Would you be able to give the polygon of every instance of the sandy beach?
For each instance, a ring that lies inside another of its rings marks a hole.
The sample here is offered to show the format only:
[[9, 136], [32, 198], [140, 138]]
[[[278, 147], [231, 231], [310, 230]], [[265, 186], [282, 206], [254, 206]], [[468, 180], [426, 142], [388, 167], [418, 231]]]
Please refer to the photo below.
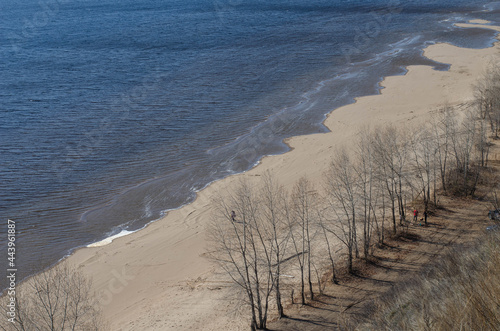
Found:
[[[190, 204], [167, 214], [164, 218], [135, 233], [115, 239], [112, 243], [98, 247], [80, 249], [64, 261], [80, 268], [93, 279], [95, 289], [101, 299], [104, 317], [110, 324], [110, 330], [243, 330], [248, 328], [248, 320], [238, 315], [237, 301], [233, 301], [228, 284], [223, 282], [211, 263], [204, 256], [206, 249], [206, 226], [210, 219], [210, 200], [218, 192], [224, 192], [244, 176], [251, 182], [270, 170], [285, 187], [291, 187], [299, 177], [305, 176], [319, 187], [322, 175], [327, 168], [335, 146], [348, 146], [362, 129], [390, 123], [408, 128], [417, 126], [429, 119], [430, 114], [446, 104], [459, 105], [473, 100], [473, 85], [492, 61], [498, 61], [500, 46], [498, 41], [494, 47], [479, 50], [461, 48], [446, 44], [431, 45], [425, 50], [424, 55], [433, 60], [452, 65], [448, 71], [437, 71], [428, 66], [409, 66], [406, 75], [386, 77], [382, 83], [381, 94], [358, 98], [355, 103], [335, 110], [325, 119], [325, 125], [330, 129], [328, 133], [294, 137], [286, 141], [293, 149], [289, 152], [281, 155], [265, 157], [257, 167], [245, 173], [232, 176], [214, 183], [199, 193], [197, 199]], [[468, 24], [457, 24], [460, 28], [479, 27], [500, 31], [500, 27], [487, 25], [487, 21], [475, 20]]]

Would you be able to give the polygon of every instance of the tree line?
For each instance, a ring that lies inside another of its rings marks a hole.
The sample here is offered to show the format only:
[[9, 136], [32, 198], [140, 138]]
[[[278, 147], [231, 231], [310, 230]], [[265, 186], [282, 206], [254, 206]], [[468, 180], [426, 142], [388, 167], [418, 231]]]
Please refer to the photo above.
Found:
[[[266, 329], [270, 309], [274, 309], [279, 317], [284, 317], [284, 289], [289, 292], [293, 304], [295, 289], [300, 303], [305, 304], [321, 291], [323, 275], [331, 275], [329, 280], [336, 283], [337, 261], [345, 261], [348, 272], [354, 272], [353, 262], [357, 258], [369, 258], [376, 244], [383, 244], [387, 235], [404, 231], [413, 215], [408, 215], [418, 204], [426, 214], [439, 205], [439, 194], [446, 194], [466, 197], [474, 195], [483, 171], [487, 165], [490, 144], [488, 140], [491, 134], [496, 137], [500, 128], [500, 103], [497, 99], [500, 94], [500, 71], [496, 70], [475, 87], [475, 102], [453, 106], [445, 105], [433, 114], [428, 122], [417, 127], [389, 125], [372, 129], [366, 128], [360, 131], [353, 148], [336, 148], [329, 166], [322, 176], [320, 185], [315, 186], [305, 177], [299, 179], [290, 190], [278, 183], [273, 173], [266, 173], [257, 183], [242, 179], [234, 189], [213, 199], [214, 214], [209, 230], [209, 257], [228, 275], [242, 292], [251, 320], [251, 330]], [[295, 283], [290, 277], [299, 278]], [[496, 93], [490, 94], [495, 87]]]
[[5, 293], [0, 299], [2, 317], [0, 321], [0, 330], [11, 331], [53, 331], [57, 330], [88, 331], [108, 330], [108, 325], [102, 316], [95, 293], [92, 289], [92, 282], [80, 269], [66, 264], [59, 264], [47, 270], [35, 275], [24, 281], [21, 286], [17, 286], [14, 293], [9, 294]]

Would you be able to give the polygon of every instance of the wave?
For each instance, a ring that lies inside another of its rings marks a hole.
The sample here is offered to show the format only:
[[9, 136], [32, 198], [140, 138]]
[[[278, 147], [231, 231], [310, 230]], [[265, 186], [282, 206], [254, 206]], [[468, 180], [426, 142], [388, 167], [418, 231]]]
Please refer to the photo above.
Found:
[[134, 231], [122, 230], [120, 233], [113, 235], [102, 240], [88, 245], [86, 247], [92, 248], [93, 247], [101, 247], [110, 244], [114, 240], [121, 237], [126, 236], [135, 232], [139, 230]]

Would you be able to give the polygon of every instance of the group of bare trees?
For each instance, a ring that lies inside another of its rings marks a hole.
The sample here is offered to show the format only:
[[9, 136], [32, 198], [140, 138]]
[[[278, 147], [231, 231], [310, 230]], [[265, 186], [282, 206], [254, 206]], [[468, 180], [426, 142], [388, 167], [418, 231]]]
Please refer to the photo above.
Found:
[[288, 268], [292, 265], [296, 266], [300, 284], [300, 299], [302, 304], [306, 304], [306, 285], [312, 300], [314, 295], [312, 277], [313, 269], [312, 260], [313, 240], [319, 219], [317, 194], [307, 179], [303, 178], [298, 181], [291, 192], [288, 192], [268, 173], [256, 187], [243, 180], [235, 190], [224, 198], [218, 197], [214, 202], [216, 211], [209, 232], [211, 245], [210, 256], [230, 277], [243, 292], [250, 308], [252, 329], [265, 329], [270, 305], [274, 305], [279, 316], [284, 317], [282, 293], [282, 277], [290, 275], [284, 275], [283, 268]]
[[487, 140], [488, 126], [480, 107], [462, 106], [457, 107], [445, 106], [434, 114], [431, 121], [416, 128], [390, 126], [362, 130], [354, 148], [350, 150], [339, 148], [333, 154], [331, 163], [317, 188], [305, 178], [299, 179], [291, 189], [286, 191], [269, 172], [258, 183], [243, 181], [232, 192], [226, 192], [214, 202], [215, 212], [210, 231], [210, 255], [243, 291], [251, 313], [253, 330], [266, 328], [269, 307], [275, 306], [279, 317], [284, 316], [283, 289], [292, 292], [298, 286], [301, 304], [306, 304], [307, 297], [314, 299], [313, 284], [317, 284], [320, 292], [322, 276], [331, 272], [331, 280], [336, 283], [336, 265], [341, 249], [350, 273], [354, 271], [353, 261], [360, 256], [367, 258], [371, 255], [375, 243], [383, 244], [386, 232], [398, 233], [398, 229], [408, 225], [408, 213], [418, 208], [427, 213], [438, 203], [438, 192], [467, 196], [474, 195], [482, 169], [486, 165], [489, 145]]
[[483, 78], [479, 80], [475, 87], [475, 96], [481, 117], [489, 123], [492, 132], [497, 139], [499, 138], [500, 126], [500, 65], [492, 63], [489, 67]]
[[339, 239], [346, 246], [348, 267], [352, 272], [352, 259], [359, 256], [359, 245], [361, 245], [364, 259], [369, 256], [373, 241], [371, 236], [377, 236], [379, 244], [383, 243], [386, 231], [385, 220], [389, 219], [392, 224], [392, 233], [397, 233], [398, 225], [407, 225], [409, 219], [407, 214], [418, 207], [426, 216], [433, 207], [438, 205], [438, 190], [456, 195], [469, 196], [474, 195], [482, 170], [486, 165], [489, 148], [487, 127], [484, 120], [473, 106], [469, 105], [468, 109], [464, 111], [445, 106], [434, 114], [431, 121], [417, 128], [388, 126], [371, 130], [363, 130], [354, 151], [350, 153], [343, 149], [337, 150], [325, 178], [326, 186], [325, 195], [329, 206], [323, 211], [324, 219], [328, 222], [327, 230]]
[[32, 331], [30, 330], [51, 331], [58, 330], [89, 331], [106, 330], [107, 326], [102, 317], [97, 300], [91, 288], [91, 282], [81, 271], [64, 264], [60, 264], [56, 266], [29, 278], [16, 288], [15, 295], [11, 293], [2, 297], [0, 301], [3, 318], [0, 321], [0, 330]]
[[271, 297], [274, 291], [277, 311], [280, 316], [284, 315], [281, 296], [280, 281], [282, 262], [285, 255], [288, 238], [282, 234], [288, 226], [289, 208], [286, 193], [282, 187], [276, 184], [272, 177], [266, 177], [258, 190], [250, 186], [247, 182], [243, 182], [226, 198], [219, 197], [215, 202], [216, 212], [209, 233], [212, 245], [210, 255], [218, 264], [244, 292], [250, 308], [252, 329], [265, 329]]

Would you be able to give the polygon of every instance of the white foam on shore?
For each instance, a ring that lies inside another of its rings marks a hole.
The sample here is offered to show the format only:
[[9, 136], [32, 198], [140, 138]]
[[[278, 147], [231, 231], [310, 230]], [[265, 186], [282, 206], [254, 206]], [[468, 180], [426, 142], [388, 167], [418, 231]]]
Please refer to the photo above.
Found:
[[117, 234], [106, 238], [100, 241], [88, 245], [85, 247], [101, 247], [110, 244], [113, 240], [130, 234], [136, 232], [134, 231], [122, 230], [121, 232]]

